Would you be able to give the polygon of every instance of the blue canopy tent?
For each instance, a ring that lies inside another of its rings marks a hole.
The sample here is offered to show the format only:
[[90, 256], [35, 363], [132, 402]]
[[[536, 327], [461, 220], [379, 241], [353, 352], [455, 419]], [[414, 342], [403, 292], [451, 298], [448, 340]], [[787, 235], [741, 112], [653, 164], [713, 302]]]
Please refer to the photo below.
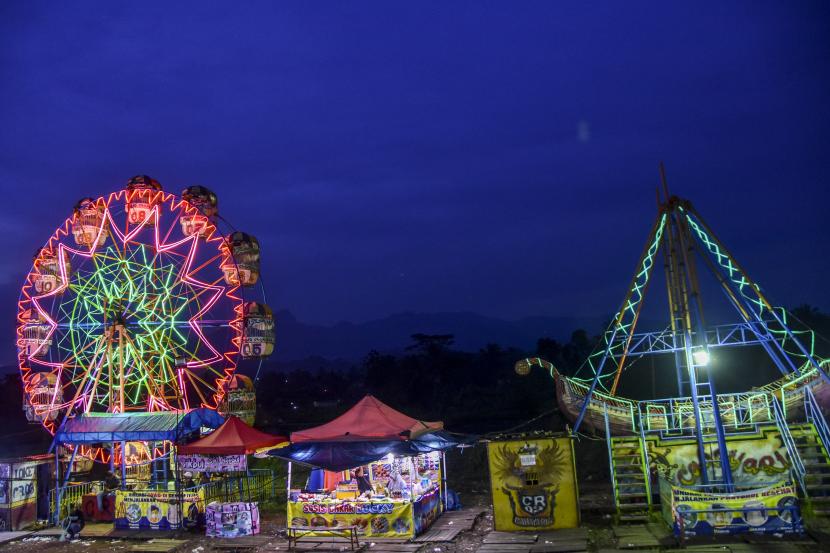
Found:
[[[56, 505], [60, 505], [62, 490], [67, 484], [78, 447], [73, 447], [72, 454], [66, 474], [62, 484], [60, 478], [60, 466], [59, 445], [77, 446], [108, 443], [112, 444], [121, 443], [122, 452], [126, 450], [126, 442], [168, 442], [178, 443], [191, 437], [198, 437], [201, 428], [215, 429], [222, 425], [225, 419], [214, 410], [201, 408], [185, 411], [110, 413], [90, 413], [65, 419], [56, 432], [51, 447], [55, 449], [57, 500]], [[121, 484], [123, 489], [126, 478], [126, 462], [121, 462]], [[55, 516], [59, 516], [60, 509], [56, 507]], [[111, 468], [114, 458], [111, 454]]]
[[54, 440], [55, 444], [65, 444], [74, 445], [98, 443], [110, 443], [126, 441], [168, 441], [175, 442], [197, 432], [203, 427], [218, 428], [224, 422], [224, 418], [215, 411], [209, 409], [201, 408], [187, 411], [148, 412], [87, 414], [67, 419], [56, 432]]
[[319, 441], [294, 443], [289, 446], [268, 451], [269, 455], [318, 468], [336, 472], [345, 470], [379, 460], [391, 453], [396, 456], [413, 456], [434, 451], [444, 451], [456, 446], [461, 442], [442, 430], [421, 435], [417, 438], [408, 440], [352, 441]]

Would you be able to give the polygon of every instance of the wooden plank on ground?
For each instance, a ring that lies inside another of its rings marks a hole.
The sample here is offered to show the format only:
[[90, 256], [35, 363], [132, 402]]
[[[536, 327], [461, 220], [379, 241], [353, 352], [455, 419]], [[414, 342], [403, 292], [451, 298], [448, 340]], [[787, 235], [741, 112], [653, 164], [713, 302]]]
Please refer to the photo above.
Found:
[[570, 528], [554, 530], [549, 532], [539, 532], [539, 542], [543, 539], [549, 539], [558, 540], [565, 539], [572, 540], [570, 539], [578, 540], [583, 539], [588, 540], [588, 529], [583, 527], [578, 527], [576, 528]]
[[190, 540], [172, 539], [155, 539], [142, 543], [136, 544], [131, 546], [130, 551], [138, 551], [152, 553], [168, 553], [174, 551], [188, 543]]
[[255, 544], [245, 543], [213, 543], [209, 546], [212, 550], [221, 551], [257, 551], [261, 546]]
[[54, 537], [59, 536], [64, 533], [64, 529], [57, 527], [49, 527], [35, 532], [34, 535], [39, 537], [44, 536], [44, 537], [49, 536]]
[[477, 553], [530, 553], [530, 546], [527, 544], [483, 544], [477, 549]]
[[483, 540], [485, 544], [490, 543], [515, 543], [532, 544], [537, 542], [538, 538], [538, 534], [515, 533], [494, 531], [486, 534]]
[[448, 542], [453, 540], [463, 529], [459, 528], [449, 529], [431, 528], [426, 532], [415, 538], [413, 541], [419, 543], [430, 542]]
[[[146, 540], [175, 539], [182, 535], [179, 531], [169, 530], [148, 530], [126, 529], [115, 529], [110, 526], [111, 530], [105, 534], [106, 537], [130, 540]], [[85, 534], [85, 528], [81, 533], [82, 538]]]
[[[630, 553], [630, 551], [615, 549], [607, 548], [597, 549], [597, 553]], [[636, 553], [658, 553], [661, 551], [658, 549], [641, 549]], [[728, 553], [728, 551], [724, 551], [721, 553]]]
[[660, 547], [660, 541], [650, 535], [641, 537], [630, 536], [623, 538], [619, 538], [617, 546], [620, 549], [627, 549], [625, 550], [636, 549], [651, 548]]
[[588, 539], [549, 539], [540, 537], [539, 541], [531, 547], [531, 553], [560, 553], [584, 551], [588, 549]]
[[0, 533], [0, 544], [9, 542], [24, 538], [34, 533], [34, 531], [5, 531]]
[[574, 528], [570, 529], [564, 529], [541, 533], [539, 535], [536, 545], [531, 549], [532, 553], [559, 553], [583, 551], [588, 550], [588, 530], [585, 528]]
[[[405, 543], [383, 543], [369, 542], [366, 550], [372, 553], [415, 553], [425, 546], [423, 544]], [[372, 547], [371, 543], [376, 543]]]

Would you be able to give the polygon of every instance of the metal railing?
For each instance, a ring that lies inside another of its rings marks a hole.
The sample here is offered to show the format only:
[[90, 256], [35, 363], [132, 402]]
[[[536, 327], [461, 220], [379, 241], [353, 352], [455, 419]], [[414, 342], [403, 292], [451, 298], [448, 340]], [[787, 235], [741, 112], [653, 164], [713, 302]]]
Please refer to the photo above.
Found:
[[[642, 401], [638, 402], [638, 411], [641, 425], [645, 433], [659, 433], [663, 438], [694, 433], [696, 428], [692, 398], [684, 397]], [[752, 392], [736, 394], [718, 394], [717, 400], [721, 415], [721, 422], [725, 428], [738, 432], [751, 430], [759, 423], [773, 421], [769, 394], [764, 392]], [[714, 408], [712, 395], [702, 395], [698, 397], [701, 414], [701, 423], [706, 427], [714, 425]]]
[[610, 474], [610, 478], [612, 482], [612, 489], [614, 496], [615, 506], [620, 504], [619, 495], [616, 479], [616, 474], [613, 455], [613, 445], [607, 409], [606, 407], [604, 410], [605, 436], [608, 453], [608, 458]]
[[[186, 491], [198, 492], [203, 489], [205, 505], [200, 505], [201, 510], [208, 504], [215, 501], [226, 502], [270, 501], [277, 498], [277, 476], [275, 470], [265, 469], [251, 469], [248, 474], [236, 475], [226, 475], [216, 480], [186, 488]], [[66, 517], [74, 506], [81, 504], [85, 495], [94, 494], [103, 489], [103, 481], [94, 481], [67, 485], [62, 490], [60, 496], [60, 511], [55, 519], [55, 489], [49, 489], [50, 520], [62, 520]], [[159, 484], [155, 486], [148, 486], [147, 491], [172, 490], [169, 486]]]
[[60, 508], [57, 519], [55, 516], [56, 511], [55, 498], [55, 489], [50, 489], [48, 497], [50, 508], [50, 521], [62, 520], [67, 516], [73, 507], [82, 503], [84, 495], [94, 494], [103, 489], [103, 481], [88, 482], [72, 484], [65, 486], [60, 493]]
[[[636, 432], [635, 407], [637, 402], [624, 398], [607, 395], [596, 390], [592, 393], [587, 409], [598, 418], [605, 418], [606, 411], [610, 420], [623, 421], [626, 426], [630, 427], [631, 432]], [[580, 406], [583, 404], [590, 391], [590, 387], [567, 377], [562, 377], [567, 402]]]
[[805, 495], [807, 494], [804, 480], [806, 471], [794, 440], [789, 428], [782, 408], [777, 398], [772, 395], [772, 405], [778, 430], [791, 461], [791, 471]]
[[274, 470], [264, 469], [251, 469], [247, 475], [224, 476], [223, 478], [186, 488], [187, 492], [198, 492], [203, 490], [205, 505], [215, 501], [224, 502], [270, 501], [276, 498], [277, 478]]
[[805, 388], [804, 400], [805, 402], [805, 412], [807, 421], [812, 423], [816, 430], [818, 436], [827, 454], [830, 454], [830, 430], [811, 389]]

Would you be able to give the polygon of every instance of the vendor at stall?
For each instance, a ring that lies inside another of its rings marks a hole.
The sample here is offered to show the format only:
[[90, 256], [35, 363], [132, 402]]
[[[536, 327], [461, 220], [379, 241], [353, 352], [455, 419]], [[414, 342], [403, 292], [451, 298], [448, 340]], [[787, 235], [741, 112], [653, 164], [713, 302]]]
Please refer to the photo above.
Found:
[[408, 489], [408, 485], [398, 471], [393, 471], [390, 476], [387, 485], [387, 489], [391, 495], [397, 492], [403, 493], [404, 491]]
[[363, 466], [356, 468], [353, 474], [353, 479], [356, 483], [358, 487], [358, 491], [360, 495], [362, 495], [373, 490], [372, 485], [366, 472]]

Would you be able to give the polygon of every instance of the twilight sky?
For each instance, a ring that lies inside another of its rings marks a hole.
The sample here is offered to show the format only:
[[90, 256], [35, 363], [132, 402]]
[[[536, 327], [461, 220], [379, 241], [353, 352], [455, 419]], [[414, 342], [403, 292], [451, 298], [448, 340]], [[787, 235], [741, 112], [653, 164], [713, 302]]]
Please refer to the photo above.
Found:
[[824, 2], [595, 2], [577, 5], [557, 2], [10, 2], [0, 2], [0, 241], [0, 299], [9, 319], [34, 249], [49, 237], [80, 196], [108, 194], [137, 172], [155, 176], [170, 192], [201, 183], [218, 192], [222, 215], [262, 241], [269, 303], [309, 322], [360, 321], [402, 311], [470, 311], [507, 318], [535, 315], [605, 315], [619, 305], [654, 215], [658, 161], [665, 160], [672, 191], [690, 198], [773, 300], [786, 306], [806, 302], [830, 310], [827, 209], [830, 204], [830, 15]]

